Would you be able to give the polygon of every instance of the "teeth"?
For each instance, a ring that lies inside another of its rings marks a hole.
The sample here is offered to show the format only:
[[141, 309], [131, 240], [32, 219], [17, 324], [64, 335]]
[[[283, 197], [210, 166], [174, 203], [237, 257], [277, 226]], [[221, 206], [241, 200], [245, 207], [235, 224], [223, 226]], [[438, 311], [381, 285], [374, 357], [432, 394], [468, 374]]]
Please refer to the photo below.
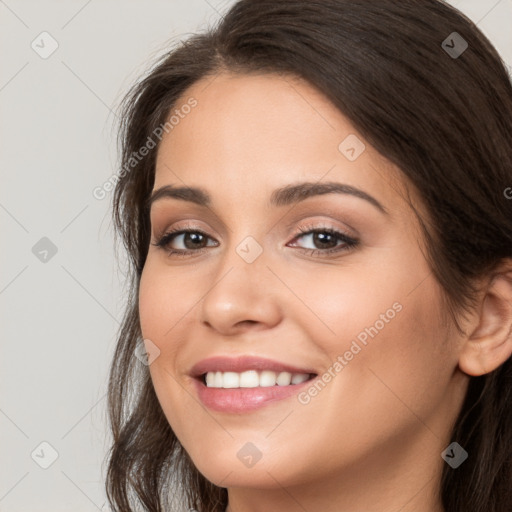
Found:
[[260, 374], [259, 379], [259, 383], [261, 387], [268, 387], [276, 385], [276, 372], [270, 371], [262, 371]]
[[308, 380], [309, 376], [309, 374], [293, 374], [291, 378], [291, 383], [292, 385], [299, 384]]
[[294, 385], [299, 384], [308, 380], [311, 375], [299, 373], [293, 374], [289, 372], [282, 372], [249, 370], [241, 373], [231, 372], [208, 372], [206, 375], [206, 386], [213, 388], [244, 388], [267, 387], [278, 385], [283, 386]]
[[291, 385], [291, 380], [292, 374], [288, 372], [281, 372], [277, 377], [277, 384], [281, 386]]

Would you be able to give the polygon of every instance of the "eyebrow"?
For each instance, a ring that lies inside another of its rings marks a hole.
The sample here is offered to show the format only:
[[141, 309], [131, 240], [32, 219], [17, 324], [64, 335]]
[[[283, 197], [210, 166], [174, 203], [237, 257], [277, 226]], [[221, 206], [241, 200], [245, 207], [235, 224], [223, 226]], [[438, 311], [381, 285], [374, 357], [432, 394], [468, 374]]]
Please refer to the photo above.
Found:
[[[384, 214], [388, 215], [388, 211], [377, 199], [365, 192], [357, 188], [350, 185], [334, 182], [315, 183], [313, 182], [303, 182], [303, 183], [287, 185], [272, 192], [269, 202], [269, 206], [277, 207], [281, 207], [297, 203], [312, 197], [332, 193], [350, 195], [365, 200], [371, 204]], [[172, 185], [166, 185], [154, 191], [147, 202], [147, 208], [151, 208], [153, 203], [164, 198], [176, 199], [191, 202], [200, 206], [209, 207], [212, 202], [211, 197], [205, 189], [197, 187], [176, 187]]]

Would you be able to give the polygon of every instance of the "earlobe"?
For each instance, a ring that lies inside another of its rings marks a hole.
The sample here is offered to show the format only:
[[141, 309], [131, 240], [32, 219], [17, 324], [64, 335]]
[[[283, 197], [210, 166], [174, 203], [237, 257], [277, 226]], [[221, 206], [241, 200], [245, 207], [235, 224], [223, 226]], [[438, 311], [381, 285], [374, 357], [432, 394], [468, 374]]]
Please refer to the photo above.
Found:
[[480, 308], [480, 312], [477, 322], [477, 327], [470, 333], [465, 341], [459, 356], [459, 367], [462, 371], [471, 376], [480, 376], [491, 372], [504, 363], [512, 354], [512, 278], [511, 261], [507, 260], [507, 266], [492, 277], [489, 283]]

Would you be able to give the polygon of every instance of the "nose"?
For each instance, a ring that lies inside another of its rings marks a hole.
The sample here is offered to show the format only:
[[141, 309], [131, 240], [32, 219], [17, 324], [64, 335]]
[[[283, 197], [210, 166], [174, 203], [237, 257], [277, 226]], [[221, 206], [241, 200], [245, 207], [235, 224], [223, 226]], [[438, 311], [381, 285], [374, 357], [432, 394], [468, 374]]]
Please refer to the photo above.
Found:
[[219, 267], [215, 273], [201, 305], [201, 321], [209, 328], [225, 336], [240, 333], [249, 330], [261, 330], [275, 327], [282, 319], [283, 289], [275, 275], [269, 269], [263, 252], [256, 260], [249, 263], [243, 260], [236, 251], [232, 250]]

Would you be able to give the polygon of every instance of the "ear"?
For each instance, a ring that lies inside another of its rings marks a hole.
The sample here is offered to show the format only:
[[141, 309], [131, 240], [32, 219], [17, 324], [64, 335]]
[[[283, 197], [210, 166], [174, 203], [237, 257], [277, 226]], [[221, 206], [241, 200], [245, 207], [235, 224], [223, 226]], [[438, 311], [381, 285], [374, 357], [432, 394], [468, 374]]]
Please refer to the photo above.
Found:
[[490, 277], [486, 286], [483, 290], [483, 299], [478, 308], [474, 322], [476, 325], [465, 341], [459, 356], [459, 368], [468, 375], [475, 376], [480, 376], [491, 372], [504, 363], [512, 354], [512, 260], [506, 260]]

